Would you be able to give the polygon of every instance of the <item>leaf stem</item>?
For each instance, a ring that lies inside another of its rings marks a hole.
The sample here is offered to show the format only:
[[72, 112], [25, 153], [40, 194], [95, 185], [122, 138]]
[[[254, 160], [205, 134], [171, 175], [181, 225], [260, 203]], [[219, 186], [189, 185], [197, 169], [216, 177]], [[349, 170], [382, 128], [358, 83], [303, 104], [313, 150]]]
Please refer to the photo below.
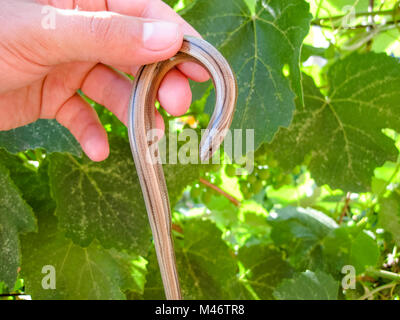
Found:
[[344, 206], [343, 206], [341, 214], [339, 220], [338, 225], [342, 224], [344, 216], [345, 216], [348, 210], [350, 199], [351, 193], [349, 192], [347, 192]]
[[322, 7], [322, 5], [324, 1], [325, 0], [320, 0], [318, 4], [317, 10], [316, 13], [316, 17], [320, 16], [319, 15], [319, 13]]
[[199, 182], [210, 188], [214, 190], [226, 198], [237, 207], [240, 207], [241, 204], [239, 200], [238, 200], [234, 197], [210, 182], [204, 179], [205, 178], [201, 178], [200, 177]]

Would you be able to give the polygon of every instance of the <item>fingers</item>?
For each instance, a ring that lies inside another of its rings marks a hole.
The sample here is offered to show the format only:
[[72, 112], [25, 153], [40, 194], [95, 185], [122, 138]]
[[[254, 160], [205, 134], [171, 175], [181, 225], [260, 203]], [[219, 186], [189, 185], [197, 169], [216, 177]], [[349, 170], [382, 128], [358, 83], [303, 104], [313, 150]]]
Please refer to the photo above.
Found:
[[[179, 24], [181, 28], [184, 35], [189, 35], [201, 38], [201, 35], [187, 22], [177, 13], [161, 0], [150, 0], [142, 16], [146, 18], [158, 19], [173, 22]], [[207, 71], [203, 68], [197, 64], [192, 62], [188, 62], [180, 65], [177, 68], [185, 75], [193, 80], [198, 81], [206, 81], [209, 79], [209, 75]], [[113, 1], [119, 2], [122, 0], [114, 0]], [[129, 14], [127, 11], [123, 14]]]
[[71, 132], [81, 145], [83, 150], [92, 161], [103, 161], [109, 156], [109, 148], [107, 135], [94, 109], [77, 95], [75, 95], [67, 101], [59, 110], [56, 115], [57, 121], [64, 126]]
[[[84, 93], [93, 100], [100, 104], [105, 106], [125, 124], [127, 124], [129, 101], [132, 88], [132, 84], [130, 80], [122, 75], [103, 65], [99, 64], [88, 74], [81, 88]], [[165, 76], [160, 86], [158, 93], [158, 99], [161, 105], [166, 111], [172, 115], [177, 116], [184, 114], [190, 106], [191, 100], [191, 92], [188, 80], [180, 71], [173, 69]], [[157, 128], [164, 129], [164, 124], [161, 116], [157, 111], [156, 116], [156, 122]]]
[[[152, 19], [159, 19], [164, 21], [168, 21], [179, 24], [184, 35], [189, 35], [197, 37], [201, 37], [201, 35], [177, 13], [161, 0], [149, 0], [144, 8], [143, 7], [141, 17]], [[206, 81], [209, 79], [209, 75], [207, 71], [196, 63], [190, 62], [179, 65], [177, 68], [184, 74], [191, 79], [197, 81]], [[135, 0], [109, 0], [109, 9], [123, 14], [130, 15], [134, 14], [135, 10], [133, 8]], [[123, 1], [126, 4], [122, 4]]]
[[[82, 10], [91, 11], [102, 11], [106, 10], [128, 16], [167, 21], [179, 25], [182, 34], [201, 37], [199, 33], [188, 23], [183, 19], [177, 13], [161, 0], [93, 0], [89, 1], [85, 0], [77, 0], [73, 1], [69, 0], [37, 0], [43, 4], [50, 4], [59, 8], [70, 9], [76, 9], [72, 6], [75, 6]], [[194, 63], [189, 62], [178, 66], [179, 70], [188, 77], [196, 81], [205, 81], [209, 79], [208, 73], [205, 69]], [[125, 64], [126, 60], [124, 59], [117, 63], [107, 63], [111, 65], [119, 65], [123, 64], [131, 66], [133, 63]], [[126, 48], [126, 43], [125, 46], [113, 48]], [[145, 64], [144, 62], [142, 63], [137, 63], [137, 65]], [[169, 55], [167, 58], [161, 60], [169, 59]]]
[[178, 69], [185, 75], [189, 78], [195, 81], [200, 82], [204, 82], [210, 79], [210, 76], [208, 72], [202, 67], [198, 64], [193, 62], [186, 62], [178, 65]]
[[157, 133], [158, 141], [163, 137], [165, 130], [165, 124], [163, 119], [161, 115], [157, 109], [155, 109], [155, 125], [156, 129], [158, 129]]
[[82, 92], [96, 102], [106, 107], [122, 122], [127, 126], [127, 115], [132, 85], [131, 81], [127, 78], [120, 74], [103, 65], [99, 64], [88, 74], [81, 88]]
[[[50, 65], [74, 61], [99, 62], [110, 65], [123, 65], [130, 66], [147, 64], [168, 59], [177, 53], [182, 44], [183, 35], [181, 29], [176, 23], [132, 17], [109, 12], [90, 12], [56, 9], [56, 28], [52, 30], [40, 29], [39, 36], [46, 47], [51, 49], [52, 55], [48, 57]], [[40, 24], [40, 13], [38, 19]]]
[[[126, 15], [136, 16], [140, 16], [144, 18], [155, 19], [172, 22], [179, 25], [184, 35], [189, 35], [197, 37], [201, 37], [201, 35], [177, 13], [161, 0], [108, 0], [108, 10]], [[178, 66], [178, 69], [184, 74], [192, 80], [200, 82], [207, 81], [209, 78], [209, 74], [204, 68], [193, 62], [187, 62], [189, 63], [184, 63]]]
[[188, 80], [180, 71], [176, 69], [172, 69], [164, 78], [162, 82], [158, 91], [158, 99], [162, 107], [171, 115], [176, 116], [183, 115], [187, 111], [191, 104], [192, 96], [190, 86]]

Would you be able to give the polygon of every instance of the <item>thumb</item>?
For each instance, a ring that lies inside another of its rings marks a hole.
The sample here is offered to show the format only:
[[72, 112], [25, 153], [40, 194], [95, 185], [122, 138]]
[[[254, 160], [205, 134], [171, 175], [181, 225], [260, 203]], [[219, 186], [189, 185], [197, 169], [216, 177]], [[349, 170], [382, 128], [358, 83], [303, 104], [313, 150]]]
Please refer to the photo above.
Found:
[[178, 52], [182, 45], [183, 35], [178, 24], [164, 21], [144, 19], [110, 12], [88, 12], [73, 10], [54, 9], [54, 27], [49, 29], [42, 28], [43, 41], [48, 42], [48, 47], [54, 49], [52, 55], [53, 63], [80, 61], [100, 62], [104, 64], [130, 66], [147, 64], [168, 59]]

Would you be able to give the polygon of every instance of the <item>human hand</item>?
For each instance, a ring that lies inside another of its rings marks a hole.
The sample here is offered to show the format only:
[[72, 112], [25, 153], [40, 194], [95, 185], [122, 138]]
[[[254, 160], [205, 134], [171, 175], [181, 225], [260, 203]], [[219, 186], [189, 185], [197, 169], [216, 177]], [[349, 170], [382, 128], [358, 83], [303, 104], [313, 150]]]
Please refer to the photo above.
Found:
[[[167, 5], [159, 0], [4, 0], [1, 2], [0, 21], [3, 26], [0, 30], [0, 130], [8, 130], [31, 123], [40, 118], [49, 119], [55, 118], [58, 122], [68, 128], [80, 143], [85, 153], [94, 161], [102, 161], [108, 157], [109, 147], [106, 133], [94, 109], [76, 93], [79, 88], [89, 97], [107, 108], [126, 124], [129, 100], [132, 84], [129, 79], [108, 66], [134, 75], [141, 65], [165, 60], [173, 56], [180, 49], [184, 34], [199, 36], [197, 32]], [[176, 116], [184, 114], [190, 106], [191, 96], [188, 78], [198, 81], [206, 81], [209, 77], [207, 72], [197, 64], [189, 62], [180, 65], [168, 73], [162, 82], [158, 92], [158, 99], [162, 107], [169, 113]], [[51, 5], [55, 7], [55, 28], [47, 29], [43, 27], [43, 5]], [[161, 115], [156, 111], [156, 128], [165, 129]], [[77, 6], [79, 10], [71, 10]]]

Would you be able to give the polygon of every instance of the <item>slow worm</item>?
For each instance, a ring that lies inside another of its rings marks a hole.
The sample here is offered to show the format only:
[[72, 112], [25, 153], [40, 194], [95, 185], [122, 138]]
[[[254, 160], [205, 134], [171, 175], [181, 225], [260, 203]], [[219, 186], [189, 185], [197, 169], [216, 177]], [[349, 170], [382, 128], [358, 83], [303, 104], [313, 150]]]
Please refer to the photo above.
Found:
[[164, 76], [170, 69], [183, 62], [192, 61], [199, 63], [208, 71], [213, 81], [216, 94], [216, 105], [208, 127], [201, 140], [199, 149], [200, 159], [204, 161], [208, 160], [219, 147], [232, 121], [237, 97], [237, 86], [235, 77], [229, 64], [217, 49], [203, 39], [185, 36], [182, 47], [175, 57], [165, 61], [144, 66], [139, 70], [134, 82], [130, 104], [128, 124], [129, 136], [132, 152], [140, 182], [153, 236], [156, 252], [165, 292], [166, 298], [174, 300], [182, 299], [171, 231], [171, 212], [167, 188], [161, 164], [159, 152], [157, 146], [157, 136], [153, 129], [154, 125], [156, 93]]

